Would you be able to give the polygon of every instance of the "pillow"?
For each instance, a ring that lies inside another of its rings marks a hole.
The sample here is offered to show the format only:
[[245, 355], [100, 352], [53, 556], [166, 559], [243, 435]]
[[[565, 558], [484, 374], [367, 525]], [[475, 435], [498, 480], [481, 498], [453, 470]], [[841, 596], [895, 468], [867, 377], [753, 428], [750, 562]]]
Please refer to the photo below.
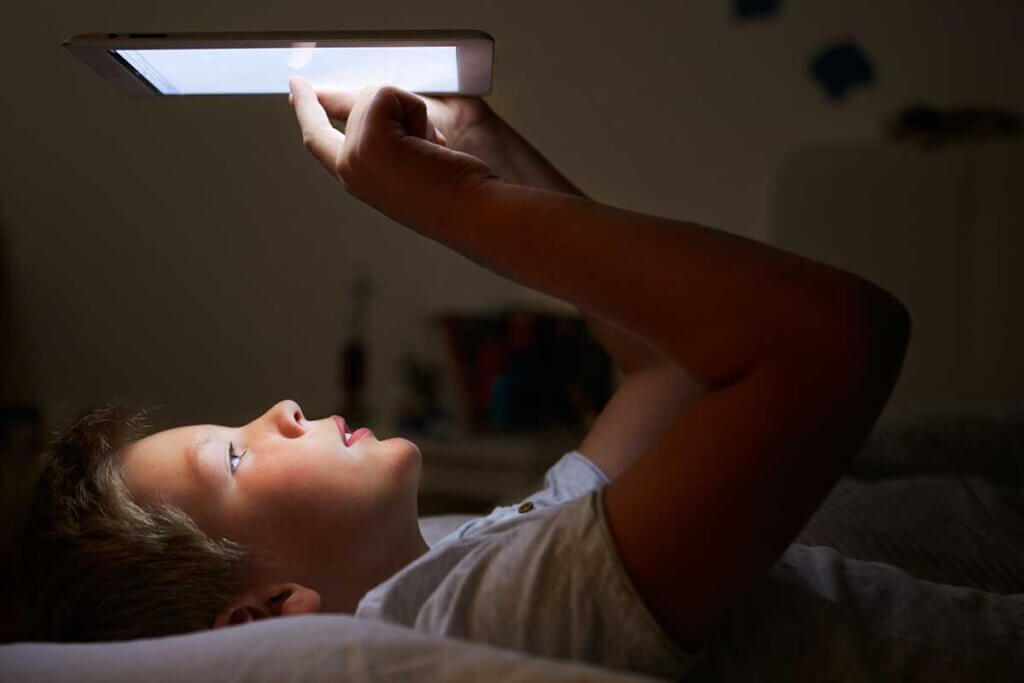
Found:
[[[544, 659], [480, 644], [431, 636], [401, 626], [335, 614], [326, 614], [272, 619], [234, 627], [161, 638], [89, 644], [22, 643], [0, 646], [0, 680], [64, 681], [72, 671], [76, 681], [182, 681], [223, 679], [266, 680], [327, 680], [372, 681], [399, 676], [408, 681], [462, 680], [601, 681], [631, 681], [644, 679], [581, 664]], [[475, 515], [442, 515], [419, 518], [421, 533], [431, 546]]]
[[53, 643], [19, 643], [0, 646], [0, 681], [66, 681], [72, 674], [75, 681], [105, 683], [148, 681], [203, 681], [207, 680], [288, 681], [342, 680], [353, 683], [384, 680], [425, 681], [578, 681], [617, 682], [650, 680], [579, 663], [554, 661], [475, 643], [426, 635], [398, 625], [335, 614], [274, 618], [231, 627], [160, 638], [104, 643], [63, 644]]

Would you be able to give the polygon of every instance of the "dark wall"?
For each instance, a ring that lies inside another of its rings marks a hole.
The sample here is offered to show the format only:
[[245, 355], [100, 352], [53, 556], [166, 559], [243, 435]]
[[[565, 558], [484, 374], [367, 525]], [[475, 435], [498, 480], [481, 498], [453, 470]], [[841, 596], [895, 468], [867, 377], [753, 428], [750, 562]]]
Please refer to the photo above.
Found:
[[[5, 138], [0, 174], [12, 306], [18, 311], [19, 358], [25, 379], [15, 387], [4, 377], [10, 399], [40, 404], [55, 421], [88, 401], [111, 398], [162, 405], [161, 422], [242, 422], [283, 397], [296, 398], [310, 415], [323, 415], [336, 405], [335, 352], [347, 330], [347, 287], [359, 266], [371, 271], [376, 289], [365, 329], [372, 348], [368, 387], [379, 426], [393, 421], [399, 381], [398, 354], [406, 345], [436, 351], [420, 322], [439, 309], [482, 310], [510, 300], [552, 310], [572, 310], [502, 279], [350, 200], [306, 154], [285, 98], [230, 98], [139, 101], [126, 99], [61, 48], [62, 39], [81, 32], [318, 28], [479, 28], [497, 39], [493, 106], [592, 197], [635, 210], [694, 221], [797, 248], [807, 230], [776, 225], [806, 211], [777, 209], [780, 192], [792, 203], [809, 177], [790, 168], [795, 154], [806, 147], [880, 144], [884, 119], [913, 99], [946, 104], [982, 101], [1024, 111], [1024, 67], [1019, 38], [1024, 6], [1001, 1], [916, 3], [785, 3], [776, 20], [736, 23], [729, 3], [647, 2], [636, 8], [617, 2], [392, 2], [388, 3], [88, 2], [52, 0], [4, 7], [7, 36], [0, 65], [4, 96], [0, 119]], [[835, 102], [808, 76], [810, 58], [825, 45], [849, 35], [857, 40], [876, 68], [875, 82]]]

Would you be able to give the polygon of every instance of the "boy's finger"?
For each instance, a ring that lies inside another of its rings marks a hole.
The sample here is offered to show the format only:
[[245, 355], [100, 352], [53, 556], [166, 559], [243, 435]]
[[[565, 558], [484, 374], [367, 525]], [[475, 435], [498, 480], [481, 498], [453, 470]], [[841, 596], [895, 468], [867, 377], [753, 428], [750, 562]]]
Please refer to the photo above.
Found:
[[302, 132], [303, 142], [310, 151], [329, 171], [334, 172], [334, 167], [343, 145], [346, 136], [332, 126], [325, 111], [318, 101], [312, 88], [304, 79], [293, 77], [289, 82], [294, 107], [299, 125]]
[[317, 92], [317, 99], [326, 111], [329, 117], [341, 120], [347, 120], [356, 101], [358, 96], [358, 92], [343, 90], [322, 90]]

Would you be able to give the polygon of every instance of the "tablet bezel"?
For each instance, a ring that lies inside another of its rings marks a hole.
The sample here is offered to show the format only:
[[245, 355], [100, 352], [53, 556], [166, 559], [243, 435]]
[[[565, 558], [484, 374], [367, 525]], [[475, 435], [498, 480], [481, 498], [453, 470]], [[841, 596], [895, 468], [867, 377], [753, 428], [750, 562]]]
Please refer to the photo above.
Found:
[[494, 38], [485, 32], [473, 29], [447, 29], [441, 30], [289, 31], [247, 32], [135, 33], [82, 34], [71, 36], [62, 45], [80, 58], [104, 78], [134, 97], [235, 96], [240, 94], [163, 95], [129, 65], [111, 51], [115, 49], [290, 47], [295, 43], [315, 42], [318, 47], [375, 47], [453, 45], [457, 48], [458, 92], [416, 92], [423, 95], [448, 95], [481, 96], [490, 94], [492, 86], [493, 54]]

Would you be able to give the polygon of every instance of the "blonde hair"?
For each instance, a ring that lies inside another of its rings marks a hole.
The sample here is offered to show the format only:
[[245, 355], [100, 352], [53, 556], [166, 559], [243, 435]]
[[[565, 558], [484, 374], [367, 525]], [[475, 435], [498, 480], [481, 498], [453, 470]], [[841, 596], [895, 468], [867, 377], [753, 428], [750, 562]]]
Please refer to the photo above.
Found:
[[55, 437], [40, 457], [35, 495], [23, 529], [18, 578], [14, 581], [21, 596], [19, 639], [74, 642], [116, 640], [159, 636], [210, 628], [217, 612], [233, 597], [241, 593], [252, 556], [246, 548], [227, 539], [215, 540], [206, 535], [184, 511], [172, 505], [138, 505], [124, 483], [117, 457], [119, 449], [141, 436], [146, 426], [146, 412], [126, 413], [111, 404], [89, 407]]

